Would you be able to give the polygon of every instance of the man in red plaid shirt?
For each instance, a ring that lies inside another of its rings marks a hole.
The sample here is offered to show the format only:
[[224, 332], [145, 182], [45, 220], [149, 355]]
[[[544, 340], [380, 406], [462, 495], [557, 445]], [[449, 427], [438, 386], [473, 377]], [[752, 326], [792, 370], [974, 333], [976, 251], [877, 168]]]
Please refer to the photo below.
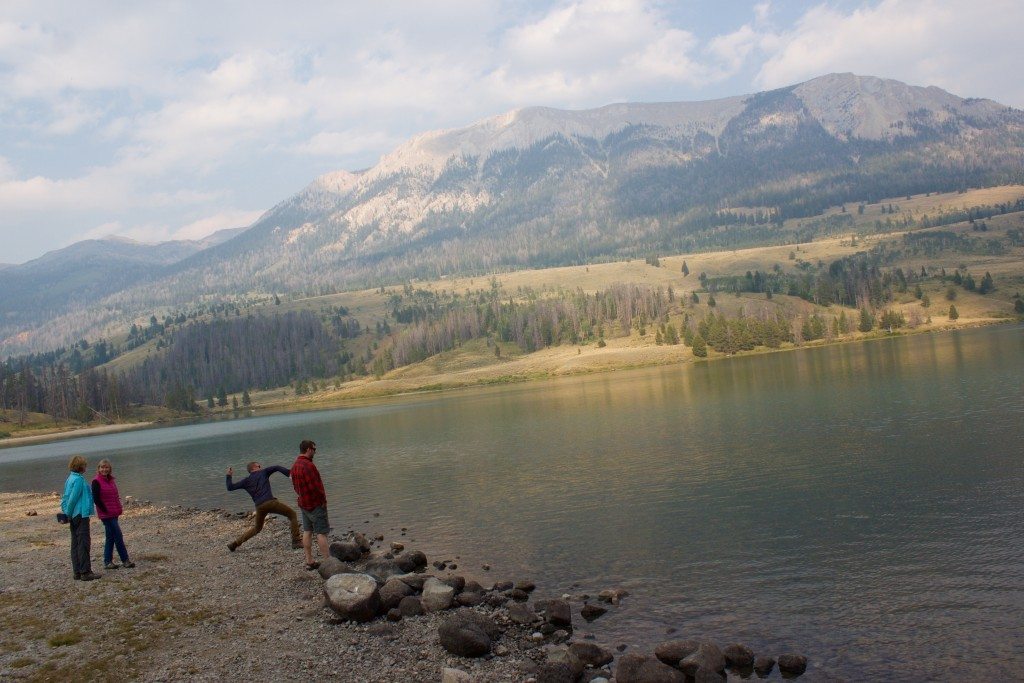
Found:
[[303, 440], [300, 444], [300, 453], [291, 468], [291, 480], [297, 495], [297, 503], [301, 513], [303, 529], [302, 543], [305, 555], [306, 568], [312, 570], [319, 567], [319, 563], [314, 561], [312, 550], [312, 535], [316, 533], [319, 550], [322, 558], [329, 557], [327, 535], [330, 531], [326, 505], [326, 494], [319, 472], [313, 461], [316, 450], [316, 444], [309, 440]]

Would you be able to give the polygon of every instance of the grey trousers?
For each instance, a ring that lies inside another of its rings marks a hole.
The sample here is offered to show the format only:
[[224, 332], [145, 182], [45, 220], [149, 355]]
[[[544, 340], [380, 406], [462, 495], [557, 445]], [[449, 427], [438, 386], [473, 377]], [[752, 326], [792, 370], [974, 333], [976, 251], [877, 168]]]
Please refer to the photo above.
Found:
[[73, 570], [76, 575], [91, 573], [90, 546], [90, 517], [75, 516], [70, 520], [71, 540], [71, 559]]

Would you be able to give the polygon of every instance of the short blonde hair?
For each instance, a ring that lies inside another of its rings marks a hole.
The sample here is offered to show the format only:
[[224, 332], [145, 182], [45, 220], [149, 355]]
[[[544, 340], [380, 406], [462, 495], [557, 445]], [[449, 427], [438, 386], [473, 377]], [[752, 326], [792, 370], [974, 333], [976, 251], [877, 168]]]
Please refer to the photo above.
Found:
[[70, 471], [81, 473], [84, 472], [87, 466], [87, 461], [82, 455], [76, 455], [71, 458], [68, 467]]

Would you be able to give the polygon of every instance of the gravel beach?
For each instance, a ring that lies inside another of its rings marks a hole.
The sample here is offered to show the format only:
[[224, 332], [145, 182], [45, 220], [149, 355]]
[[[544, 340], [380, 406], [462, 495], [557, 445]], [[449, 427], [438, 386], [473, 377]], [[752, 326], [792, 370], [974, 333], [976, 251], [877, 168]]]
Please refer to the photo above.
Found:
[[439, 645], [438, 628], [448, 611], [391, 622], [381, 619], [363, 625], [339, 620], [325, 604], [321, 576], [304, 568], [301, 550], [291, 550], [286, 521], [271, 516], [262, 532], [232, 554], [225, 545], [252, 522], [228, 513], [131, 505], [120, 520], [135, 568], [102, 569], [103, 526], [94, 519], [91, 527], [93, 569], [104, 577], [91, 583], [72, 580], [68, 528], [54, 521], [60, 498], [55, 494], [19, 493], [0, 495], [0, 680], [246, 680], [441, 681], [446, 668], [460, 669], [480, 681], [528, 681], [543, 651], [529, 642], [530, 628], [512, 627], [499, 640], [501, 656], [472, 659], [453, 656]]

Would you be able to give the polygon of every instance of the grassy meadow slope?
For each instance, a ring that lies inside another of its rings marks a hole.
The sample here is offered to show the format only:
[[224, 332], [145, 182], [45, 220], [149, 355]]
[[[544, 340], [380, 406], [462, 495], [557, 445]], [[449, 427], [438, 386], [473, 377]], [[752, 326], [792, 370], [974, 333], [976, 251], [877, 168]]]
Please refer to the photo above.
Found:
[[[498, 284], [505, 292], [518, 296], [581, 289], [589, 294], [626, 282], [673, 288], [680, 300], [702, 289], [698, 276], [702, 271], [710, 277], [738, 275], [755, 270], [768, 271], [777, 265], [789, 271], [799, 262], [826, 263], [864, 251], [877, 244], [901, 242], [905, 230], [874, 233], [876, 221], [894, 218], [918, 220], [925, 215], [933, 217], [972, 207], [1014, 202], [1024, 197], [1024, 186], [1010, 186], [896, 199], [866, 206], [860, 215], [854, 206], [846, 207], [853, 220], [846, 233], [799, 244], [704, 253], [660, 256], [657, 268], [641, 260], [501, 273], [486, 277], [467, 277], [415, 282], [417, 288], [466, 294]], [[310, 395], [299, 397], [287, 389], [253, 394], [254, 405], [269, 408], [328, 405], [341, 401], [416, 391], [518, 381], [571, 374], [692, 361], [692, 350], [682, 345], [657, 345], [653, 325], [642, 337], [636, 329], [623, 336], [609, 335], [605, 348], [594, 344], [556, 346], [529, 354], [503, 344], [500, 357], [485, 340], [475, 340], [455, 350], [392, 371], [379, 378], [371, 376], [337, 384], [327, 382]], [[949, 321], [945, 284], [933, 281], [921, 286], [932, 302], [926, 310], [910, 291], [902, 295], [891, 307], [908, 315], [915, 310], [922, 319], [914, 333], [986, 324], [1014, 318], [1013, 295], [1024, 292], [1024, 247], [1019, 246], [1002, 255], [943, 253], [902, 263], [905, 268], [953, 271], [959, 267], [980, 277], [986, 270], [996, 279], [997, 289], [987, 296], [958, 289], [955, 302], [960, 318]], [[281, 309], [347, 307], [366, 325], [387, 321], [387, 297], [403, 288], [391, 287], [283, 302]], [[838, 305], [825, 309], [798, 298], [778, 294], [768, 301], [763, 294], [718, 294], [715, 310], [734, 317], [742, 308], [747, 314], [764, 309], [807, 315], [818, 309], [829, 316], [839, 315]], [[1018, 212], [986, 219], [988, 237], [1004, 237], [1008, 229], [1024, 230], [1024, 215]], [[705, 293], [698, 305], [689, 303], [669, 317], [677, 326], [685, 314], [701, 319], [709, 310]], [[923, 233], [941, 231], [978, 236], [968, 222], [915, 230]], [[816, 218], [788, 221], [783, 228], [797, 232], [808, 222], [824, 220], [843, 211], [838, 207]], [[854, 332], [844, 340], [869, 338], [887, 334], [877, 330], [867, 333]], [[846, 315], [856, 321], [857, 309], [846, 308]], [[691, 274], [681, 273], [684, 260]], [[709, 358], [722, 356], [711, 350]], [[829, 343], [822, 339], [808, 345]]]
[[[911, 288], [897, 295], [885, 308], [903, 313], [913, 323], [896, 334], [959, 328], [1017, 319], [1014, 305], [1024, 290], [1024, 242], [1008, 240], [1008, 234], [1024, 235], [1024, 212], [1005, 213], [984, 219], [985, 231], [968, 221], [918, 228], [924, 215], [935, 221], [970, 208], [1012, 204], [1024, 198], [1024, 186], [1015, 185], [962, 192], [894, 198], [873, 205], [837, 207], [812, 218], [787, 221], [781, 228], [793, 234], [794, 244], [702, 253], [658, 255], [657, 266], [641, 260], [497, 273], [486, 276], [448, 278], [312, 297], [281, 297], [280, 302], [250, 300], [232, 315], [272, 315], [309, 310], [326, 320], [342, 306], [365, 329], [387, 324], [396, 335], [405, 327], [392, 317], [390, 300], [413, 289], [463, 301], [498, 287], [503, 300], [525, 301], [578, 291], [592, 295], [624, 282], [673, 290], [675, 297], [668, 319], [678, 329], [685, 317], [701, 321], [711, 309], [700, 277], [742, 276], [748, 271], [812, 272], [842, 258], [884, 247], [897, 255], [887, 268], [901, 267], [905, 272], [969, 272], [978, 280], [988, 271], [995, 281], [995, 290], [984, 295], [955, 286], [932, 275], [919, 283], [931, 306], [924, 307]], [[378, 374], [337, 376], [312, 380], [301, 396], [293, 385], [262, 391], [251, 390], [252, 409], [271, 411], [303, 410], [412, 392], [525, 381], [534, 379], [696, 360], [689, 346], [657, 343], [654, 322], [644, 330], [607, 328], [604, 341], [550, 346], [528, 354], [514, 344], [480, 337], [416, 363]], [[781, 349], [884, 336], [890, 332], [875, 329], [867, 333], [855, 331], [859, 310], [837, 306], [822, 307], [795, 295], [717, 292], [715, 314], [774, 317], [776, 311], [795, 321], [816, 314], [830, 321], [843, 311], [855, 328], [849, 334], [807, 342], [784, 342]], [[917, 238], [930, 234], [964, 237], [979, 246], [992, 239], [1005, 245], [995, 250], [949, 248], [924, 255], [899, 252], [911, 232]], [[107, 363], [106, 370], [117, 372], [141, 363], [146, 357], [161, 354], [160, 338], [155, 338]], [[12, 437], [68, 430], [39, 413], [22, 428], [7, 416], [1, 431]], [[345, 350], [357, 356], [370, 356], [389, 340], [372, 332], [346, 341]], [[137, 411], [131, 420], [164, 421], [174, 412], [152, 407]], [[819, 230], [830, 221], [843, 227], [823, 237], [796, 242], [808, 229]], [[948, 318], [952, 288], [959, 319]], [[725, 355], [709, 349], [709, 360]], [[211, 412], [232, 412], [230, 405]], [[690, 275], [681, 271], [685, 261]], [[697, 291], [699, 304], [690, 298]]]

